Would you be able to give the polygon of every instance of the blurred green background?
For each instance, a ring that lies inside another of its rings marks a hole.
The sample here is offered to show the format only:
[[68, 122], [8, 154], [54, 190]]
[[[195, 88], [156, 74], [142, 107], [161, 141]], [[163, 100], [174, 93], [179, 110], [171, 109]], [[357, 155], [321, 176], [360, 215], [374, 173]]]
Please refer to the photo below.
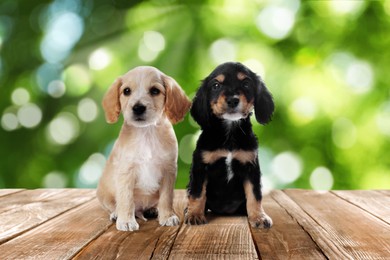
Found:
[[[0, 7], [0, 188], [23, 187], [27, 188], [48, 187], [95, 187], [107, 157], [120, 129], [122, 120], [114, 125], [106, 124], [101, 106], [101, 97], [116, 77], [139, 65], [153, 65], [176, 79], [191, 98], [202, 81], [218, 64], [227, 61], [240, 61], [262, 76], [275, 99], [276, 111], [272, 121], [268, 126], [253, 125], [260, 143], [260, 161], [266, 190], [276, 188], [345, 189], [373, 189], [390, 188], [390, 69], [390, 1], [358, 1], [240, 0], [163, 0], [159, 1], [89, 0], [1, 0]], [[189, 115], [175, 127], [179, 143], [179, 169], [176, 187], [184, 188], [187, 184], [191, 159], [199, 129]]]

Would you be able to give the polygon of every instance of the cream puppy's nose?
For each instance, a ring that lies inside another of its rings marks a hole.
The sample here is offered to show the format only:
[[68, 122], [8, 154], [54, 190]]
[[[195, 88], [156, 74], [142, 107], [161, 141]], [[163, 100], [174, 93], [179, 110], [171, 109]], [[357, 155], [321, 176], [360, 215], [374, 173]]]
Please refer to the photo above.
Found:
[[132, 109], [134, 114], [138, 116], [142, 115], [146, 110], [146, 107], [143, 105], [139, 103], [138, 103], [134, 105]]

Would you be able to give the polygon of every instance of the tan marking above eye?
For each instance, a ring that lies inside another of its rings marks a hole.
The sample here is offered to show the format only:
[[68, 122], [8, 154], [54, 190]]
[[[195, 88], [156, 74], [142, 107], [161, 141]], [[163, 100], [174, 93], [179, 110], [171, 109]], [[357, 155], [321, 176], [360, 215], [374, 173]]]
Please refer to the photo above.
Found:
[[237, 77], [239, 80], [243, 80], [248, 77], [247, 75], [242, 72], [238, 72]]
[[228, 157], [229, 153], [233, 154], [232, 155], [232, 159], [238, 160], [239, 162], [243, 164], [250, 163], [254, 163], [257, 158], [257, 150], [250, 151], [242, 150], [237, 150], [231, 151], [224, 149], [218, 149], [214, 151], [203, 151], [202, 154], [202, 158], [204, 163], [208, 164], [212, 164], [219, 160], [219, 159]]
[[225, 81], [225, 76], [222, 74], [220, 74], [216, 77], [215, 78], [219, 83], [223, 83], [224, 79]]

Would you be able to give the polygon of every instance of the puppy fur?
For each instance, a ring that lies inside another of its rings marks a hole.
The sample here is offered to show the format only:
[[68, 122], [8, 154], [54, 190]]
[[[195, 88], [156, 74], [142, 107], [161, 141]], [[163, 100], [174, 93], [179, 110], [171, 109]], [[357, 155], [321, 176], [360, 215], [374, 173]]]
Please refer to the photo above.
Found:
[[247, 214], [250, 224], [254, 227], [270, 228], [272, 224], [272, 220], [264, 211], [262, 206], [261, 175], [258, 157], [258, 145], [256, 137], [253, 132], [250, 117], [254, 108], [256, 120], [262, 124], [269, 123], [274, 110], [274, 105], [272, 97], [261, 78], [240, 63], [229, 62], [220, 65], [205, 79], [196, 93], [191, 110], [191, 114], [194, 119], [202, 128], [202, 132], [198, 140], [196, 148], [193, 154], [193, 159], [188, 187], [188, 206], [185, 217], [185, 222], [189, 224], [206, 224], [205, 211], [209, 210], [218, 214]]
[[158, 220], [161, 226], [171, 226], [179, 224], [179, 220], [173, 211], [173, 194], [177, 171], [178, 145], [172, 125], [182, 120], [191, 104], [184, 92], [175, 80], [153, 67], [141, 66], [129, 71], [115, 81], [104, 96], [103, 103], [107, 123], [116, 123], [122, 112], [124, 118], [124, 122], [118, 138], [115, 143], [104, 170], [97, 189], [97, 196], [104, 209], [109, 212], [111, 220], [116, 220], [116, 226], [118, 230], [127, 231], [139, 230], [139, 226], [135, 217], [145, 220], [144, 214], [158, 211]]

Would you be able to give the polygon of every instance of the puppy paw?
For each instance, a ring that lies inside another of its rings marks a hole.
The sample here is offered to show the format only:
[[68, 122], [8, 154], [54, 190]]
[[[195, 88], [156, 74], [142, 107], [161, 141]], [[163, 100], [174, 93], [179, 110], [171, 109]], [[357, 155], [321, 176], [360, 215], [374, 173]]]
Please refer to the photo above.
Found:
[[272, 225], [273, 224], [272, 220], [267, 214], [263, 213], [255, 216], [248, 217], [250, 225], [255, 228], [260, 228], [269, 229]]
[[117, 220], [117, 216], [116, 212], [112, 212], [110, 215], [109, 219], [111, 220], [109, 221], [115, 222]]
[[139, 229], [139, 224], [137, 223], [135, 219], [133, 220], [127, 221], [123, 221], [117, 220], [116, 224], [116, 228], [121, 231], [135, 231]]
[[198, 225], [207, 224], [207, 220], [204, 214], [198, 214], [192, 213], [188, 211], [185, 214], [185, 223], [191, 225]]
[[159, 219], [159, 224], [162, 226], [175, 226], [179, 224], [180, 222], [179, 218], [174, 214], [173, 215], [167, 218], [165, 218]]

